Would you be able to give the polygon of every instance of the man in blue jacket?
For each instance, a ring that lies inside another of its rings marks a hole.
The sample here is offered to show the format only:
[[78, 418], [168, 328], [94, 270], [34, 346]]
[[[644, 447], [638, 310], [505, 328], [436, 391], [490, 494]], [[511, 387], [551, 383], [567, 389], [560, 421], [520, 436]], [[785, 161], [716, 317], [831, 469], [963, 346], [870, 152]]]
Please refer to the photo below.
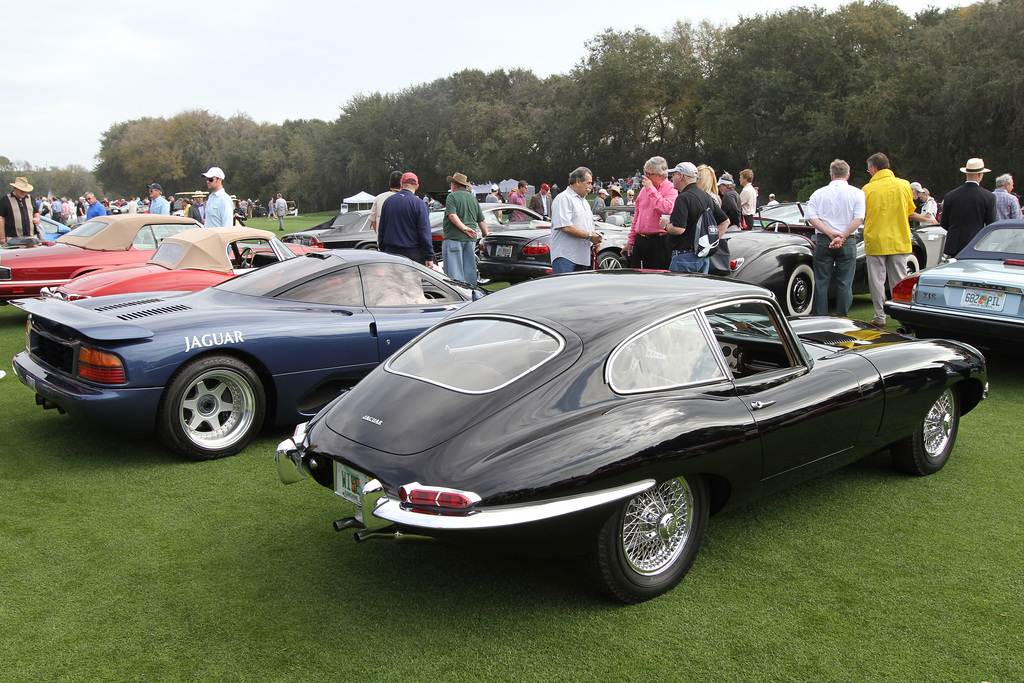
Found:
[[432, 267], [434, 255], [427, 206], [414, 195], [419, 185], [418, 177], [413, 172], [405, 172], [401, 179], [401, 190], [393, 194], [382, 204], [380, 221], [378, 227], [378, 247], [382, 252], [404, 256], [418, 263]]

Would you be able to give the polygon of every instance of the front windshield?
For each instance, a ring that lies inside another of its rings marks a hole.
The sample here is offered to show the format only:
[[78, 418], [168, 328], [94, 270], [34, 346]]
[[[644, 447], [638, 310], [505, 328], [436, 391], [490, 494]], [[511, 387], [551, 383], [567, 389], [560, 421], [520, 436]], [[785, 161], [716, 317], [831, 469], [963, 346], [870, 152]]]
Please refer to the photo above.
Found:
[[421, 380], [461, 393], [480, 394], [494, 391], [533, 371], [556, 355], [564, 346], [564, 341], [550, 330], [519, 321], [491, 318], [475, 318], [460, 320], [436, 327], [412, 345], [402, 350], [388, 362], [386, 369], [393, 373]]
[[88, 237], [94, 235], [108, 226], [106, 221], [91, 220], [65, 234], [69, 236], [84, 237]]

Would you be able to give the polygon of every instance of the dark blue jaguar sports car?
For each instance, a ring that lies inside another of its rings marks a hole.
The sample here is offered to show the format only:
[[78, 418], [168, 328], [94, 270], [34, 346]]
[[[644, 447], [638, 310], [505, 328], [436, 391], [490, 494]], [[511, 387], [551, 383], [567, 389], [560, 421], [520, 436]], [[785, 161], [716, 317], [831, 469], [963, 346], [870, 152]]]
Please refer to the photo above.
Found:
[[14, 367], [22, 382], [36, 393], [36, 403], [96, 422], [158, 433], [167, 446], [192, 459], [213, 459], [238, 453], [253, 438], [263, 424], [286, 425], [306, 420], [342, 391], [348, 389], [410, 339], [483, 293], [402, 258], [371, 251], [320, 252], [274, 264], [201, 291], [184, 295], [152, 293], [99, 297], [72, 303], [50, 298], [17, 300], [11, 303], [29, 313], [26, 350], [14, 357]]

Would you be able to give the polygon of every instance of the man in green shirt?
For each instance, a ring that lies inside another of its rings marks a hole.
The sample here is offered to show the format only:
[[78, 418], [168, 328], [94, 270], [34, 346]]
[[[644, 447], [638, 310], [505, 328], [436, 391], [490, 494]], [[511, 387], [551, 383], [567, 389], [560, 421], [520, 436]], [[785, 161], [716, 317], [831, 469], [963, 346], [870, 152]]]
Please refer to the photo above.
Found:
[[477, 282], [477, 271], [475, 250], [478, 232], [471, 226], [478, 226], [482, 235], [487, 236], [486, 222], [479, 203], [469, 190], [470, 183], [465, 175], [459, 172], [447, 177], [451, 190], [446, 200], [443, 227], [444, 239], [442, 245], [443, 266], [446, 274], [453, 279], [476, 286]]

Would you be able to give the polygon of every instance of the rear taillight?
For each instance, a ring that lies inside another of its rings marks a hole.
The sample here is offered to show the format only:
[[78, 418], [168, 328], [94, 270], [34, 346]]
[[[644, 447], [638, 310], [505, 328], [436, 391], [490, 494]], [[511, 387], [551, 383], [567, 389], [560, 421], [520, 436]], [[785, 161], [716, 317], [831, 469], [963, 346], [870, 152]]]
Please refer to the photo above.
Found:
[[106, 384], [120, 384], [125, 382], [125, 373], [121, 359], [114, 355], [84, 346], [80, 346], [78, 352], [77, 375], [83, 379]]
[[315, 236], [311, 236], [310, 241], [310, 246], [313, 247], [323, 248], [323, 242]]
[[542, 243], [531, 243], [523, 247], [522, 254], [526, 256], [537, 256], [550, 253], [550, 249], [549, 245]]
[[475, 493], [440, 487], [425, 486], [415, 482], [401, 487], [398, 492], [401, 502], [412, 506], [430, 508], [442, 508], [452, 510], [463, 510], [480, 501], [480, 497]]
[[1004, 261], [1004, 265], [1020, 266], [1024, 266], [1024, 260], [1016, 259], [1008, 259]]
[[892, 292], [892, 300], [909, 303], [913, 302], [914, 291], [919, 280], [919, 276], [915, 275], [906, 278], [902, 280], [893, 287]]
[[736, 259], [730, 260], [730, 270], [735, 271], [743, 265], [745, 258], [738, 258]]

